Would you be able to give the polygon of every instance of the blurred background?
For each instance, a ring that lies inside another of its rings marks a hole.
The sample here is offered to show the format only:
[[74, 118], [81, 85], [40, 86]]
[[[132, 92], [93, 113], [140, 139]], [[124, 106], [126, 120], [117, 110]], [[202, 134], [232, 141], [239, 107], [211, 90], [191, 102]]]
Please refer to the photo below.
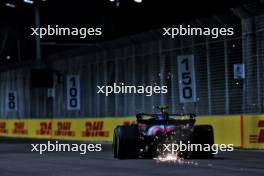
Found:
[[[63, 0], [0, 0], [0, 164], [1, 176], [46, 175], [125, 175], [163, 175], [167, 173], [177, 175], [237, 175], [241, 176], [256, 175], [263, 176], [264, 118], [264, 0], [214, 0], [210, 1], [188, 0]], [[232, 144], [236, 149], [232, 152], [222, 152], [213, 159], [183, 161], [177, 157], [178, 162], [162, 163], [155, 160], [115, 160], [111, 150], [115, 126], [135, 124], [135, 113], [155, 113], [154, 106], [169, 105], [169, 113], [197, 113], [196, 125], [212, 125], [215, 144]], [[233, 28], [234, 35], [215, 38], [211, 36], [177, 36], [173, 38], [163, 35], [163, 28], [178, 27], [180, 25], [201, 28]], [[99, 152], [90, 152], [85, 155], [74, 152], [48, 152], [41, 156], [32, 146], [46, 146], [50, 141], [60, 143], [92, 144], [96, 143], [103, 144], [103, 150]], [[102, 28], [102, 35], [83, 38], [79, 36], [46, 36], [42, 38], [32, 35], [32, 28], [45, 28], [49, 26], [67, 28]], [[113, 86], [114, 83], [118, 84], [123, 83], [128, 86], [167, 86], [168, 93], [149, 96], [145, 94], [98, 94], [98, 86]]]
[[[49, 0], [0, 0], [0, 118], [5, 119], [87, 117], [112, 117], [131, 116], [138, 112], [153, 112], [153, 107], [161, 104], [169, 106], [172, 113], [193, 112], [199, 115], [219, 115], [255, 113], [259, 114], [264, 112], [264, 87], [262, 83], [264, 78], [264, 49], [263, 37], [264, 25], [264, 14], [263, 1], [241, 0], [227, 2], [218, 0], [210, 3], [198, 1], [192, 2], [188, 0], [180, 3], [171, 1], [127, 0], [54, 1]], [[45, 27], [49, 25], [58, 25], [64, 27], [102, 27], [103, 36], [83, 38], [69, 36], [45, 37], [41, 40], [31, 35], [33, 27]], [[221, 36], [214, 40], [209, 36], [183, 36], [172, 39], [163, 35], [163, 27], [174, 27], [181, 24], [196, 27], [234, 27], [234, 36]], [[180, 84], [177, 58], [184, 55], [192, 55], [194, 59], [195, 89], [196, 95], [194, 100], [190, 102], [181, 101], [179, 91]], [[97, 86], [111, 85], [115, 82], [118, 83], [122, 82], [128, 85], [151, 85], [168, 86], [168, 94], [156, 94], [150, 97], [140, 94], [113, 94], [108, 97], [102, 94], [97, 94]], [[69, 83], [70, 75], [79, 83], [75, 86], [74, 103], [78, 104], [73, 107], [68, 103], [72, 101]]]

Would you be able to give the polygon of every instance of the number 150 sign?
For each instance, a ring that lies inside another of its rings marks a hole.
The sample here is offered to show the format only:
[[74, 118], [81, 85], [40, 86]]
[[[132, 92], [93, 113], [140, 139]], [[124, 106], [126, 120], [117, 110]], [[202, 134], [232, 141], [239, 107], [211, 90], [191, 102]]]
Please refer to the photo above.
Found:
[[178, 72], [179, 88], [180, 102], [183, 103], [192, 102], [196, 102], [196, 88], [195, 75], [194, 60], [194, 56], [192, 55], [184, 55], [182, 56], [178, 56]]

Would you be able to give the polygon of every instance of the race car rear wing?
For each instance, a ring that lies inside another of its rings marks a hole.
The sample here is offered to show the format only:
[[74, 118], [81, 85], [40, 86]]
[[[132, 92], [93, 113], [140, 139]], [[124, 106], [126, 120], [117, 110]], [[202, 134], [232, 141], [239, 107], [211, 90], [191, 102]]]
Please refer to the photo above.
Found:
[[[196, 114], [191, 113], [189, 114], [182, 113], [180, 114], [167, 114], [167, 118], [161, 120], [156, 118], [158, 117], [156, 116], [161, 115], [163, 114], [149, 114], [141, 113], [136, 115], [137, 121], [137, 123], [147, 124], [160, 125], [182, 125], [189, 124], [193, 125], [194, 124], [196, 120], [195, 121]], [[146, 117], [146, 116], [150, 118], [146, 119], [145, 120], [144, 116]]]
[[[196, 115], [197, 114], [191, 113], [182, 113], [178, 114], [169, 114], [170, 117], [175, 117], [173, 116], [180, 117], [189, 116], [190, 119], [195, 119]], [[153, 114], [139, 113], [140, 114], [136, 114], [137, 119], [139, 118], [143, 118], [141, 117], [145, 116], [155, 117], [160, 114]]]

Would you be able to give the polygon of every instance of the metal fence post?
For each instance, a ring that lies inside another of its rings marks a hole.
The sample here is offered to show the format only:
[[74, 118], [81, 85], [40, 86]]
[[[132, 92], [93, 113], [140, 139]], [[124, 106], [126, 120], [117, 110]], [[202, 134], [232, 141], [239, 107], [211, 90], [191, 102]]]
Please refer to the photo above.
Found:
[[210, 63], [210, 57], [209, 48], [210, 50], [209, 46], [208, 37], [206, 37], [206, 50], [207, 66], [207, 80], [208, 96], [208, 114], [210, 115], [212, 114], [211, 101], [211, 78]]
[[228, 63], [228, 47], [226, 37], [224, 39], [224, 55], [225, 71], [225, 113], [228, 114], [229, 114], [229, 78]]

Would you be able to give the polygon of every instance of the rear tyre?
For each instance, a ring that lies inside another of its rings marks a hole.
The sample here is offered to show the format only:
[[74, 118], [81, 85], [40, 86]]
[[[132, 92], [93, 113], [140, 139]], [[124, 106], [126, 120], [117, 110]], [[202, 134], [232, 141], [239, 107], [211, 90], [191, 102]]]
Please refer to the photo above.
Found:
[[114, 157], [118, 158], [119, 159], [130, 159], [137, 158], [138, 156], [138, 149], [139, 151], [138, 142], [138, 129], [137, 125], [133, 125], [129, 126], [121, 126], [117, 127], [114, 131], [114, 142], [113, 140], [114, 148]]
[[210, 150], [206, 151], [193, 151], [191, 155], [192, 158], [214, 158], [214, 156], [213, 152], [212, 147], [214, 143], [214, 139], [213, 128], [211, 125], [196, 125], [195, 127], [194, 125], [194, 130], [192, 138], [192, 144], [200, 144], [204, 147], [209, 145], [210, 146]]
[[117, 138], [117, 133], [116, 135], [117, 131], [116, 133], [118, 127], [114, 129], [113, 140], [113, 147], [112, 145], [113, 149], [114, 158], [117, 158], [117, 144], [116, 146]]

